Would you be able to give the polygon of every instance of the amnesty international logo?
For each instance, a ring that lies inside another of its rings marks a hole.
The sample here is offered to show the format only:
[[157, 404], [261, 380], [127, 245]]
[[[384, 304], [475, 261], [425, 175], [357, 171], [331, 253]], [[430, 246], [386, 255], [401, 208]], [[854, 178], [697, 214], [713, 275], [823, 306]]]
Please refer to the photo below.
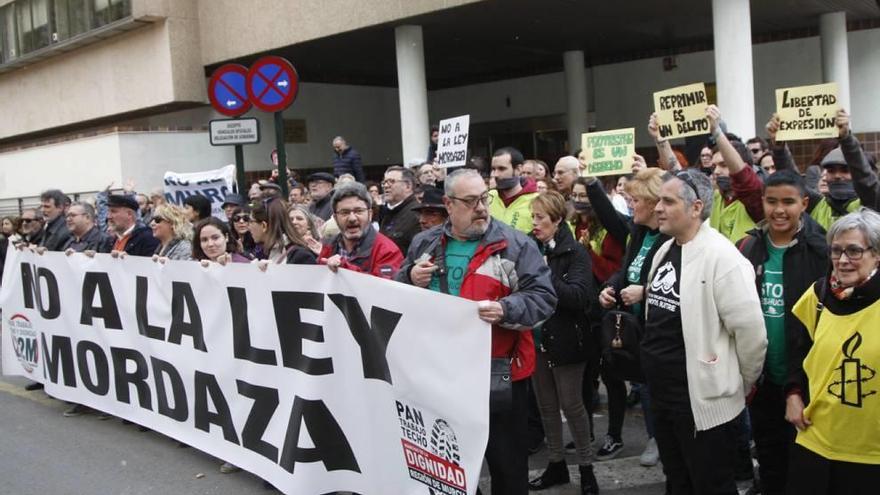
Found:
[[840, 399], [843, 405], [861, 408], [864, 399], [869, 396], [877, 394], [877, 390], [864, 390], [869, 381], [873, 380], [876, 374], [876, 370], [862, 363], [861, 359], [854, 357], [862, 342], [861, 333], [857, 332], [843, 343], [843, 353], [845, 357], [839, 367], [834, 370], [838, 373], [838, 379], [829, 384], [827, 389], [828, 393]]

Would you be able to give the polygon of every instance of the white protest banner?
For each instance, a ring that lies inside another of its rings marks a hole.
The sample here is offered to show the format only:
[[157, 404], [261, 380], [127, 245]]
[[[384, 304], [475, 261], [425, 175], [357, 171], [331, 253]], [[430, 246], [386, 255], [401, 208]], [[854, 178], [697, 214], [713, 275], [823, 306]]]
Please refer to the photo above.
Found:
[[836, 138], [839, 134], [836, 125], [836, 114], [840, 107], [837, 100], [838, 88], [836, 83], [830, 83], [808, 86], [776, 89], [777, 113], [780, 120], [780, 125], [776, 137], [776, 141], [787, 141], [813, 139]]
[[707, 134], [711, 131], [705, 113], [708, 103], [706, 91], [704, 82], [659, 91], [654, 93], [655, 111], [657, 115], [660, 137], [668, 139]]
[[467, 162], [467, 147], [469, 131], [469, 115], [462, 116], [441, 120], [438, 139], [437, 156], [435, 162], [441, 168], [455, 167], [464, 166]]
[[221, 168], [202, 172], [186, 173], [179, 173], [167, 171], [164, 176], [164, 187], [166, 202], [181, 206], [186, 198], [193, 195], [203, 195], [211, 201], [212, 209], [212, 215], [221, 219], [226, 220], [222, 207], [226, 195], [232, 192], [235, 181], [235, 165], [228, 165]]
[[583, 175], [588, 176], [620, 175], [630, 173], [632, 164], [632, 158], [635, 153], [635, 128], [630, 128], [582, 134], [581, 148], [586, 165]]
[[147, 258], [73, 255], [11, 250], [0, 295], [3, 319], [3, 374], [20, 375], [42, 383], [50, 396], [92, 407], [145, 426], [255, 473], [287, 494], [315, 494], [341, 491], [365, 494], [473, 494], [476, 490], [488, 435], [490, 326], [477, 318], [477, 303], [345, 270], [333, 275], [325, 266], [270, 265], [265, 273], [252, 264], [209, 265], [180, 261], [159, 264]]

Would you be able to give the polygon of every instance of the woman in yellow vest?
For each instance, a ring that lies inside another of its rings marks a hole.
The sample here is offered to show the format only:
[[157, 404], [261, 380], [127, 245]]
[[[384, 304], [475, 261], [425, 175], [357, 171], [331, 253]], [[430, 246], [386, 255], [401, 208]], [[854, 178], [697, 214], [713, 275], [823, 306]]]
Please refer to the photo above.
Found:
[[792, 311], [806, 328], [798, 334], [788, 336], [795, 344], [790, 347], [786, 407], [786, 418], [798, 428], [796, 444], [792, 448], [788, 494], [875, 494], [880, 492], [880, 378], [876, 375], [880, 365], [880, 279], [877, 273], [880, 262], [880, 214], [866, 208], [843, 217], [831, 226], [828, 235], [832, 268], [828, 278], [819, 279], [798, 301]]

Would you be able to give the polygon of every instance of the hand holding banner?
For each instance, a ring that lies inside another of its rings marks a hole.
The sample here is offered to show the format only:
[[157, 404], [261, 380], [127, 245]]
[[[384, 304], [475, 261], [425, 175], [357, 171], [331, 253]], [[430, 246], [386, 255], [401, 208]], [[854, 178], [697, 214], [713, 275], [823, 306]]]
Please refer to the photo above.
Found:
[[836, 124], [837, 113], [840, 108], [837, 97], [838, 92], [837, 83], [830, 83], [817, 85], [776, 89], [777, 113], [779, 120], [776, 141], [783, 141], [834, 138], [838, 137], [838, 130]]
[[586, 165], [583, 175], [588, 176], [620, 175], [630, 173], [632, 164], [632, 158], [635, 154], [635, 128], [630, 128], [582, 134], [582, 155]]
[[705, 110], [708, 104], [704, 82], [678, 87], [654, 93], [655, 110], [659, 127], [659, 134], [662, 139], [670, 139], [705, 134], [709, 134], [709, 125], [705, 116]]

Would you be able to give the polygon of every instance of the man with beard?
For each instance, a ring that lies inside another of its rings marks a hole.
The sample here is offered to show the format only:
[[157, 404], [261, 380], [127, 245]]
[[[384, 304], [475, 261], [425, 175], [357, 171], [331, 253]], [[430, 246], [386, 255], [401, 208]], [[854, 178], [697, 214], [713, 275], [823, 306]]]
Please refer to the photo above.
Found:
[[[809, 190], [809, 206], [807, 211], [814, 220], [827, 230], [839, 218], [864, 206], [877, 210], [880, 206], [880, 182], [874, 169], [861, 147], [859, 142], [851, 132], [849, 114], [841, 108], [836, 117], [839, 145], [828, 153], [821, 161], [821, 165], [827, 175], [828, 193], [824, 195], [814, 190]], [[774, 160], [777, 171], [794, 168], [794, 164], [786, 145], [774, 141], [779, 127], [778, 115], [774, 115], [766, 126], [773, 145]]]
[[721, 129], [721, 113], [717, 106], [711, 104], [706, 111], [711, 131], [716, 142], [716, 148], [713, 155], [714, 171], [712, 176], [716, 185], [710, 219], [710, 225], [733, 242], [737, 242], [764, 217], [762, 198], [763, 184], [753, 169], [749, 151], [743, 143], [732, 135], [725, 134]]
[[62, 251], [62, 248], [69, 238], [70, 233], [65, 223], [64, 213], [67, 206], [70, 202], [61, 190], [51, 189], [42, 193], [40, 198], [41, 202], [41, 208], [45, 222], [44, 232], [39, 245], [50, 251]]
[[341, 268], [370, 274], [381, 278], [392, 279], [396, 274], [403, 259], [401, 251], [393, 241], [377, 231], [372, 225], [372, 200], [365, 186], [356, 182], [346, 182], [337, 187], [332, 197], [333, 216], [341, 231], [330, 242], [324, 245], [319, 257], [319, 263], [327, 265], [334, 272]]
[[70, 206], [66, 215], [66, 223], [71, 235], [64, 245], [62, 250], [69, 254], [76, 252], [94, 251], [100, 253], [110, 253], [114, 240], [106, 233], [101, 231], [95, 224], [96, 214], [94, 208], [87, 202], [75, 202]]
[[138, 204], [133, 196], [119, 195], [110, 195], [108, 199], [109, 214], [108, 220], [115, 234], [112, 251], [119, 253], [123, 252], [129, 255], [150, 257], [155, 253], [160, 241], [154, 237], [150, 228], [137, 221]]
[[418, 234], [413, 241], [406, 260], [397, 277], [397, 281], [477, 301], [479, 318], [492, 324], [492, 357], [511, 363], [512, 400], [504, 410], [490, 409], [488, 442], [485, 455], [489, 467], [493, 495], [526, 495], [528, 491], [528, 450], [524, 433], [527, 427], [527, 379], [534, 371], [535, 349], [531, 327], [549, 317], [554, 310], [557, 300], [550, 278], [550, 272], [535, 242], [521, 233], [490, 217], [488, 209], [489, 194], [482, 176], [473, 169], [461, 169], [450, 174], [445, 182], [446, 196], [443, 200], [450, 218], [441, 228], [433, 228]]
[[494, 153], [491, 164], [491, 176], [495, 179], [496, 189], [489, 191], [489, 212], [493, 218], [527, 234], [531, 232], [532, 226], [530, 207], [532, 201], [537, 195], [536, 183], [521, 176], [524, 159], [520, 151], [511, 147], [504, 147], [499, 149]]
[[312, 174], [307, 178], [307, 182], [311, 198], [311, 202], [308, 208], [310, 213], [326, 222], [333, 214], [332, 198], [332, 194], [335, 181], [333, 175], [326, 172], [317, 172]]

